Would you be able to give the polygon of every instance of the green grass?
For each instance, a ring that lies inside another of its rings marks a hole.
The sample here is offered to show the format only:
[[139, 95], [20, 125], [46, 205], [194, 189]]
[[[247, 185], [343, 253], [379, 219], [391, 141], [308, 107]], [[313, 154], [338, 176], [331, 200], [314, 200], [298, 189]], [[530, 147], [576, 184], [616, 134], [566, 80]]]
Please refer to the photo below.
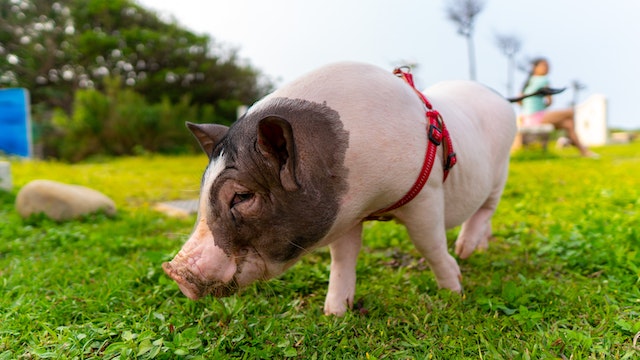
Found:
[[[138, 157], [72, 165], [44, 162], [12, 162], [15, 191], [0, 195], [0, 359], [173, 358], [433, 359], [628, 359], [640, 357], [640, 350], [633, 348], [633, 339], [640, 329], [640, 142], [630, 145], [599, 148], [602, 159], [580, 159], [573, 150], [543, 154], [532, 151], [515, 154], [502, 203], [494, 219], [495, 238], [488, 250], [460, 263], [464, 277], [464, 297], [438, 289], [433, 276], [411, 245], [403, 228], [393, 223], [367, 223], [364, 244], [357, 270], [359, 277], [355, 309], [342, 318], [326, 317], [321, 313], [328, 280], [329, 256], [326, 250], [315, 251], [278, 279], [252, 286], [238, 295], [220, 300], [210, 298], [196, 302], [186, 299], [162, 272], [159, 264], [173, 257], [190, 232], [194, 219], [169, 219], [149, 209], [155, 201], [195, 197], [206, 161], [204, 157]], [[90, 186], [111, 195], [119, 206], [119, 214], [113, 219], [100, 215], [60, 224], [38, 217], [23, 222], [14, 211], [15, 197], [20, 186], [39, 177]], [[451, 244], [457, 235], [455, 229], [448, 234]]]

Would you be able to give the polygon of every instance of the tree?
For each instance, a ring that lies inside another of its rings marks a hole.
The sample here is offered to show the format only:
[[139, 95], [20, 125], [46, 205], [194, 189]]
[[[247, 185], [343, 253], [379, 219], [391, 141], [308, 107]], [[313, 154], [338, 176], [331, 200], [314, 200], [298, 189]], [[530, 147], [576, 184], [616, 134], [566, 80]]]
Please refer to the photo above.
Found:
[[495, 40], [496, 40], [496, 44], [500, 51], [506, 56], [508, 61], [507, 66], [507, 75], [506, 96], [509, 97], [514, 95], [513, 90], [514, 74], [516, 66], [515, 57], [517, 53], [521, 50], [522, 44], [521, 40], [517, 36], [511, 35], [507, 35], [497, 34]]
[[0, 87], [9, 86], [18, 86], [30, 89], [32, 102], [37, 103], [46, 102], [52, 107], [59, 107], [68, 109], [73, 96], [73, 91], [77, 84], [73, 81], [75, 50], [69, 41], [72, 27], [68, 25], [71, 20], [68, 9], [59, 3], [45, 0], [21, 1], [0, 0]]
[[235, 49], [226, 49], [206, 35], [197, 35], [184, 29], [174, 22], [163, 22], [156, 14], [141, 7], [131, 0], [0, 0], [0, 86], [18, 86], [30, 89], [33, 104], [49, 109], [62, 108], [68, 113], [71, 109], [75, 90], [86, 88], [102, 89], [104, 77], [120, 77], [125, 86], [141, 94], [150, 102], [159, 102], [165, 97], [176, 103], [185, 94], [190, 94], [193, 104], [209, 104], [226, 111], [233, 121], [236, 111], [229, 104], [251, 103], [271, 88], [270, 81], [262, 81], [260, 72], [239, 60]]
[[447, 17], [456, 25], [458, 34], [464, 36], [467, 42], [469, 67], [469, 76], [471, 80], [476, 80], [476, 73], [475, 52], [473, 39], [474, 27], [477, 16], [484, 8], [485, 4], [484, 0], [450, 0], [446, 8]]
[[581, 91], [587, 88], [587, 86], [583, 83], [576, 79], [571, 82], [572, 94], [572, 101], [571, 106], [574, 107], [578, 105], [579, 93]]

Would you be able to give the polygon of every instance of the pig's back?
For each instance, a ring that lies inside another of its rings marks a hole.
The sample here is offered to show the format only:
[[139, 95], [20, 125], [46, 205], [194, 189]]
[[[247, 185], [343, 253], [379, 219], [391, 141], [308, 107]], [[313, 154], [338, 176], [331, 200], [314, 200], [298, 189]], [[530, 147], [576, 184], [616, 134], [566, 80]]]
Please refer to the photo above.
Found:
[[[408, 85], [389, 71], [367, 64], [347, 62], [329, 65], [312, 72], [284, 86], [253, 106], [258, 107], [277, 98], [301, 99], [327, 105], [338, 113], [348, 135], [349, 141], [344, 163], [348, 171], [349, 189], [342, 202], [342, 214], [338, 217], [347, 228], [353, 222], [400, 199], [411, 187], [418, 176], [424, 160], [427, 144], [425, 108], [420, 99]], [[474, 168], [468, 164], [492, 163], [478, 174], [482, 186], [493, 182], [491, 173], [495, 163], [504, 162], [492, 156], [497, 150], [494, 146], [501, 149], [510, 145], [509, 141], [495, 142], [494, 137], [506, 139], [511, 131], [515, 132], [515, 121], [511, 118], [513, 113], [506, 101], [483, 86], [474, 83], [454, 81], [441, 83], [427, 90], [426, 94], [436, 110], [440, 111], [451, 134], [460, 161], [449, 176], [447, 183], [463, 185], [470, 179]], [[440, 181], [443, 176], [439, 151], [429, 182]], [[465, 191], [461, 191], [458, 196], [466, 196]], [[481, 144], [473, 144], [484, 138]]]
[[355, 217], [362, 217], [397, 200], [411, 187], [423, 162], [426, 145], [426, 123], [424, 108], [419, 98], [405, 82], [388, 71], [366, 64], [346, 62], [327, 66], [306, 75], [276, 91], [262, 101], [282, 97], [303, 99], [319, 103], [323, 103], [338, 112], [345, 128], [349, 133], [349, 142], [344, 164], [349, 171], [348, 179], [349, 190], [343, 203], [356, 213]]

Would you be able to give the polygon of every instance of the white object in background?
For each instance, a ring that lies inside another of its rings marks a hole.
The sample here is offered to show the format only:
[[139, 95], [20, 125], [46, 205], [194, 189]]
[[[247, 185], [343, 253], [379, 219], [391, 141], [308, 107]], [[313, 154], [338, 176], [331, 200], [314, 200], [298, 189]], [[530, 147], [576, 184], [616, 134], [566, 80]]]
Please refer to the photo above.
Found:
[[241, 105], [237, 107], [236, 112], [236, 119], [240, 119], [248, 110], [249, 107], [246, 105]]
[[607, 100], [605, 96], [600, 94], [596, 94], [591, 96], [583, 102], [576, 106], [575, 113], [575, 125], [577, 134], [582, 143], [587, 146], [601, 146], [606, 144], [608, 136], [607, 121]]

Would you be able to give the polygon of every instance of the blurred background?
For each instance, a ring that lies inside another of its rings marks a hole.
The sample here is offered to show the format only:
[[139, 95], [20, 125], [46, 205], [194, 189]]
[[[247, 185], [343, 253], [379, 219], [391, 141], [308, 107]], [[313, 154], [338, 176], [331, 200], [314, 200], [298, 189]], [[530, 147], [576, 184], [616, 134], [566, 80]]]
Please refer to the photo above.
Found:
[[0, 89], [21, 88], [28, 90], [34, 154], [39, 157], [78, 161], [92, 156], [140, 154], [149, 152], [182, 153], [198, 150], [183, 126], [184, 121], [230, 123], [236, 119], [238, 108], [252, 103], [275, 88], [315, 68], [334, 61], [351, 60], [368, 62], [390, 70], [396, 66], [410, 64], [421, 88], [443, 80], [470, 79], [481, 82], [507, 97], [517, 95], [528, 75], [530, 59], [543, 56], [551, 63], [551, 86], [568, 90], [554, 98], [554, 107], [568, 107], [595, 98], [598, 116], [590, 115], [583, 127], [600, 129], [603, 123], [608, 133], [640, 128], [635, 104], [640, 72], [637, 62], [640, 55], [640, 23], [636, 21], [640, 2], [620, 0], [616, 2], [555, 0], [449, 0], [435, 1], [399, 0], [250, 1], [144, 0], [0, 0]]

